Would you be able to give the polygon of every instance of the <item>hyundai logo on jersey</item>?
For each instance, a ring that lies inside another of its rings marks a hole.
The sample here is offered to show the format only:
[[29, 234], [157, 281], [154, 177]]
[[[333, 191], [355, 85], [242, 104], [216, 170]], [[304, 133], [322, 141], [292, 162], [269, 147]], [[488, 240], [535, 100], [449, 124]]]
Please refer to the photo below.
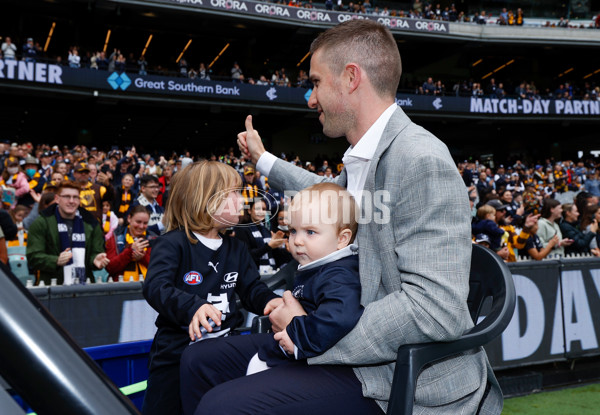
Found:
[[224, 281], [227, 283], [231, 283], [236, 282], [238, 277], [238, 273], [236, 272], [229, 272], [231, 273], [227, 273], [224, 277]]
[[199, 272], [195, 271], [191, 271], [184, 275], [183, 279], [186, 284], [194, 286], [197, 285], [201, 284], [203, 280], [203, 277]]

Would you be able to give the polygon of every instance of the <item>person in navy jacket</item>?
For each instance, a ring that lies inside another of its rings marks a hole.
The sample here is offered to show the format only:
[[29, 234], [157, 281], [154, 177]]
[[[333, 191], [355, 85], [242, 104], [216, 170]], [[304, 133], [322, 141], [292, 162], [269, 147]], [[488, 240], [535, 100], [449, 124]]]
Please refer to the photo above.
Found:
[[186, 166], [173, 179], [165, 215], [167, 233], [155, 240], [143, 289], [144, 298], [159, 313], [156, 320], [157, 332], [150, 350], [148, 384], [142, 409], [142, 414], [181, 414], [179, 382], [180, 355], [192, 340], [202, 344], [208, 338], [225, 336], [242, 321], [242, 315], [236, 305], [236, 294], [246, 309], [256, 314], [268, 314], [283, 301], [260, 280], [258, 270], [244, 243], [220, 233], [237, 222], [244, 201], [240, 191], [241, 181], [238, 174], [232, 167], [219, 162], [203, 161]]
[[[356, 205], [351, 195], [343, 188], [333, 183], [326, 182], [313, 185], [296, 195], [290, 207], [289, 244], [292, 255], [300, 264], [295, 278], [293, 292], [284, 292], [284, 299], [292, 295], [299, 300], [304, 308], [306, 315], [295, 317], [284, 331], [277, 333], [230, 337], [225, 339], [211, 340], [187, 348], [182, 356], [181, 373], [181, 389], [184, 414], [201, 413], [202, 396], [213, 387], [245, 374], [252, 375], [270, 368], [277, 370], [280, 365], [307, 365], [305, 358], [321, 354], [338, 342], [355, 326], [363, 312], [360, 302], [361, 290], [358, 267], [358, 247], [352, 243], [357, 229], [356, 216]], [[230, 397], [235, 400], [235, 393]]]

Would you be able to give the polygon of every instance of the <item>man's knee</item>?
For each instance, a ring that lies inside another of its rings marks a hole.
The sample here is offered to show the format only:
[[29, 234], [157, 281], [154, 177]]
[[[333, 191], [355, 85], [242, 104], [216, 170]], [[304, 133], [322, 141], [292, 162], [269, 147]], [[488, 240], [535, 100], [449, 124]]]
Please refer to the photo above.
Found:
[[195, 415], [212, 415], [216, 414], [223, 415], [237, 415], [247, 413], [251, 406], [246, 401], [244, 391], [233, 391], [226, 386], [218, 385], [207, 392], [202, 398], [194, 414]]

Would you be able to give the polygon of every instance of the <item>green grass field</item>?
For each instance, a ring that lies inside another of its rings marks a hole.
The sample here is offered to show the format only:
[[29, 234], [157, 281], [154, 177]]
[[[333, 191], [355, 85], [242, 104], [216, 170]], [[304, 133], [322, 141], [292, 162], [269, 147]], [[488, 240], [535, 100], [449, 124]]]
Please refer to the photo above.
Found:
[[502, 415], [595, 415], [600, 414], [600, 384], [593, 384], [584, 386], [554, 391], [544, 392], [516, 398], [505, 399]]

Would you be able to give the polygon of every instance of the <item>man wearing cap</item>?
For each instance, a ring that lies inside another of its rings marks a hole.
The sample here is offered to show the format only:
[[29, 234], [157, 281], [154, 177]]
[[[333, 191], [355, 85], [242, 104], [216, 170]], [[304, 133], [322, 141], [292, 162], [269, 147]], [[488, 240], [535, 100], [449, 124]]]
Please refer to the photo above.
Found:
[[264, 190], [260, 181], [256, 179], [254, 164], [246, 163], [243, 168], [242, 185], [243, 188], [242, 193], [243, 198], [244, 196], [245, 205], [249, 205], [252, 200], [257, 197], [262, 197], [260, 192]]
[[112, 194], [109, 194], [106, 187], [90, 181], [90, 170], [86, 162], [79, 162], [74, 167], [73, 176], [81, 188], [80, 194], [81, 204], [80, 202], [81, 207], [87, 210], [95, 216], [100, 222], [102, 217], [102, 201], [107, 200], [112, 201]]
[[475, 243], [479, 245], [486, 246], [484, 247], [490, 248], [490, 239], [488, 235], [483, 233], [479, 234], [478, 233], [475, 237]]
[[511, 223], [512, 218], [506, 216], [506, 211], [507, 205], [503, 204], [500, 200], [494, 199], [486, 203], [496, 209], [496, 213], [495, 220], [499, 227], [507, 233], [506, 243], [508, 250], [508, 256], [506, 259], [507, 262], [516, 262], [516, 254], [515, 250], [523, 250], [527, 241], [533, 234], [532, 228], [539, 218], [540, 215], [530, 215], [526, 216], [523, 228], [519, 230]]
[[[27, 156], [24, 161], [23, 168], [29, 182], [29, 188], [37, 193], [41, 193], [43, 190], [46, 183], [46, 179], [42, 175], [40, 170], [38, 170], [39, 162], [37, 158], [31, 156]], [[19, 203], [26, 206], [31, 207], [35, 202], [31, 194], [25, 194], [19, 199]]]
[[42, 176], [48, 179], [51, 175], [53, 171], [53, 168], [51, 163], [52, 161], [52, 155], [50, 152], [46, 151], [40, 155], [40, 166], [39, 170]]
[[39, 45], [35, 44], [34, 45], [33, 38], [28, 38], [26, 43], [23, 47], [23, 59], [27, 62], [35, 62], [37, 57], [40, 50]]

